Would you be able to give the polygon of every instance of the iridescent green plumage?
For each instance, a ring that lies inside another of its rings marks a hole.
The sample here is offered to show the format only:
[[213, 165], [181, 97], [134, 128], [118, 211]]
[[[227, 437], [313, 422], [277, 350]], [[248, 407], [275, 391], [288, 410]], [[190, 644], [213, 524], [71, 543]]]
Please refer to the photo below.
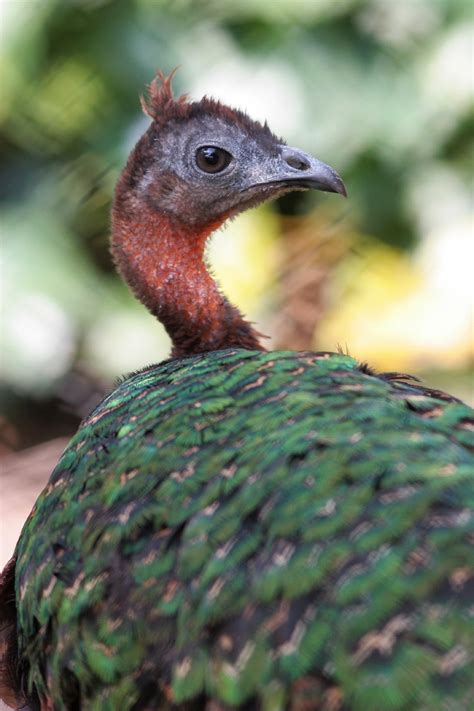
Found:
[[411, 383], [372, 374], [347, 355], [229, 350], [162, 363], [127, 378], [93, 411], [68, 446], [23, 530], [17, 549], [16, 579], [19, 645], [29, 697], [54, 699], [54, 709], [216, 709], [237, 707], [268, 711], [313, 709], [363, 711], [468, 710], [473, 697], [472, 664], [474, 632], [469, 614], [469, 583], [472, 591], [473, 546], [474, 419], [469, 407]]

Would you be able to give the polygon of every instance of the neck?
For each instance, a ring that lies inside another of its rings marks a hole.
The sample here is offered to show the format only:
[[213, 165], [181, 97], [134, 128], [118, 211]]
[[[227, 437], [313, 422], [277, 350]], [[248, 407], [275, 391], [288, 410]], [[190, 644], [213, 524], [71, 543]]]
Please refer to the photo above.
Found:
[[178, 357], [231, 347], [264, 350], [258, 340], [258, 334], [221, 292], [207, 270], [204, 258], [205, 240], [223, 221], [216, 222], [199, 230], [183, 224], [142, 204], [136, 210], [129, 201], [125, 209], [116, 203], [113, 213], [112, 252], [118, 269], [137, 298], [156, 316], [166, 329], [172, 341], [172, 356]]

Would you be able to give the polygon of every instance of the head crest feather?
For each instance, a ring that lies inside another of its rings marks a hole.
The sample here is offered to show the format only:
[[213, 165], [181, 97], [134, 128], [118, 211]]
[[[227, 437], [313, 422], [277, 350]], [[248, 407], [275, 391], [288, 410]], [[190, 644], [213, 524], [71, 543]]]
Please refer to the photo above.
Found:
[[175, 99], [172, 88], [172, 81], [179, 67], [175, 67], [167, 77], [161, 70], [157, 71], [154, 78], [147, 88], [147, 96], [142, 96], [140, 100], [143, 111], [147, 115], [154, 121], [160, 124], [164, 124], [172, 118], [184, 118], [186, 114], [189, 105], [188, 98], [186, 94]]
[[141, 96], [141, 105], [145, 114], [149, 116], [159, 128], [163, 127], [171, 120], [183, 120], [195, 117], [202, 117], [210, 114], [230, 123], [237, 125], [248, 131], [250, 135], [259, 135], [263, 139], [283, 143], [282, 139], [277, 139], [272, 133], [266, 123], [263, 125], [256, 121], [252, 121], [245, 113], [237, 109], [233, 109], [205, 95], [200, 101], [190, 101], [187, 94], [175, 98], [172, 89], [172, 81], [178, 68], [177, 67], [167, 76], [159, 69], [149, 86], [146, 97]]

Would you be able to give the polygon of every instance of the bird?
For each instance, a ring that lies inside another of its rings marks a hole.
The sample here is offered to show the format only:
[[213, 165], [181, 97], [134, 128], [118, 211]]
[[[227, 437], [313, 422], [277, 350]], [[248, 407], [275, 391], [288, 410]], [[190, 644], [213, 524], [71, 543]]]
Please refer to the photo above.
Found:
[[474, 695], [472, 665], [474, 414], [469, 406], [402, 373], [380, 373], [343, 352], [266, 351], [259, 333], [225, 297], [205, 266], [206, 239], [226, 220], [251, 207], [289, 191], [313, 189], [346, 195], [343, 181], [330, 166], [276, 137], [267, 126], [210, 98], [174, 97], [170, 75], [156, 74], [142, 103], [152, 122], [131, 153], [117, 185], [112, 212], [112, 253], [116, 266], [136, 297], [165, 327], [172, 341], [171, 358], [125, 376], [83, 422], [64, 452], [26, 522], [0, 583], [0, 696], [10, 707], [43, 711], [154, 711], [469, 711]]

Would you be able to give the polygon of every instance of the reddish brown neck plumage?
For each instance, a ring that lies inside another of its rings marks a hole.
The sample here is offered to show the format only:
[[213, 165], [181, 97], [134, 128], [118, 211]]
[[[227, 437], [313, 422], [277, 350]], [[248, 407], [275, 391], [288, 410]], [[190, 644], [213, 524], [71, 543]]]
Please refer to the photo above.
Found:
[[113, 213], [112, 253], [119, 270], [136, 296], [164, 325], [173, 343], [172, 355], [178, 357], [230, 347], [264, 350], [257, 339], [259, 335], [219, 290], [206, 268], [204, 257], [205, 242], [210, 233], [224, 220], [197, 230], [179, 223], [167, 215], [158, 213], [145, 204], [140, 204], [139, 209], [130, 209], [132, 204], [128, 201], [127, 210], [116, 206]]

